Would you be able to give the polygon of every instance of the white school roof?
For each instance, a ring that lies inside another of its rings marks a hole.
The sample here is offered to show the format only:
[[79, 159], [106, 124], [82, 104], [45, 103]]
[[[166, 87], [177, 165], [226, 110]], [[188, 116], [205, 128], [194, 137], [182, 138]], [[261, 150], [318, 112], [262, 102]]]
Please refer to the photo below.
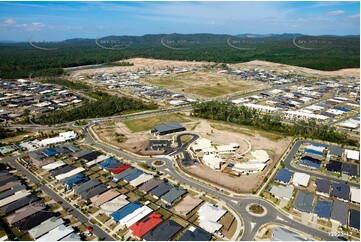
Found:
[[316, 151], [323, 152], [325, 148], [321, 146], [308, 145], [304, 148], [307, 149], [311, 149]]
[[268, 154], [265, 150], [255, 150], [251, 152], [252, 157], [253, 155], [254, 160], [256, 160], [264, 163], [268, 161], [269, 161], [270, 158]]
[[35, 239], [36, 239], [41, 236], [53, 229], [64, 223], [63, 219], [55, 217], [52, 217], [38, 225], [39, 226], [34, 227], [28, 231], [31, 236]]
[[202, 158], [205, 163], [212, 168], [216, 167], [218, 168], [220, 163], [223, 162], [222, 158], [217, 155], [213, 154], [208, 154], [210, 155], [204, 155], [203, 158]]
[[62, 224], [57, 227], [53, 229], [46, 234], [38, 238], [37, 241], [57, 241], [63, 238], [73, 232], [75, 230], [70, 226], [66, 227], [66, 226]]
[[30, 191], [26, 190], [19, 190], [21, 191], [17, 192], [16, 193], [1, 200], [0, 201], [0, 207], [4, 206], [15, 201], [20, 199], [30, 194]]
[[350, 187], [351, 197], [351, 201], [353, 202], [360, 203], [360, 189], [354, 187]]
[[121, 195], [107, 202], [100, 206], [101, 210], [109, 214], [110, 214], [120, 209], [129, 203], [130, 202], [126, 200], [127, 196], [123, 195]]
[[61, 180], [65, 178], [73, 176], [85, 170], [83, 167], [79, 167], [77, 168], [76, 168], [66, 173], [58, 175], [55, 177], [57, 180]]
[[252, 163], [247, 162], [243, 163], [236, 163], [232, 169], [239, 172], [249, 172], [262, 171], [264, 169], [266, 165], [263, 163]]
[[148, 174], [143, 174], [141, 175], [137, 178], [131, 181], [130, 184], [131, 185], [134, 187], [136, 187], [140, 185], [153, 178], [153, 176]]
[[140, 220], [144, 217], [148, 215], [154, 211], [150, 208], [146, 206], [144, 206], [136, 210], [132, 213], [128, 215], [119, 221], [119, 223], [128, 227]]
[[307, 187], [310, 179], [310, 175], [304, 173], [296, 172], [293, 177], [292, 180], [292, 182], [293, 184], [305, 187]]
[[109, 156], [105, 155], [101, 155], [99, 156], [95, 159], [87, 163], [86, 164], [87, 167], [89, 167], [96, 164], [101, 162], [109, 158]]
[[322, 120], [327, 120], [328, 118], [328, 117], [323, 115], [313, 114], [297, 111], [283, 111], [283, 113], [289, 116], [293, 117], [297, 117], [308, 118], [306, 119], [310, 118]]
[[220, 152], [234, 152], [236, 150], [233, 145], [229, 144], [230, 145], [221, 145], [216, 147], [217, 151]]
[[205, 138], [202, 138], [198, 139], [192, 147], [192, 149], [196, 151], [197, 150], [202, 150], [209, 147], [212, 147], [212, 141], [209, 140]]
[[42, 169], [49, 171], [53, 170], [66, 164], [66, 163], [61, 160], [57, 160], [59, 161], [56, 161], [47, 165], [43, 166], [42, 165]]
[[359, 162], [360, 158], [360, 152], [355, 150], [345, 149], [346, 157], [349, 159], [358, 160]]

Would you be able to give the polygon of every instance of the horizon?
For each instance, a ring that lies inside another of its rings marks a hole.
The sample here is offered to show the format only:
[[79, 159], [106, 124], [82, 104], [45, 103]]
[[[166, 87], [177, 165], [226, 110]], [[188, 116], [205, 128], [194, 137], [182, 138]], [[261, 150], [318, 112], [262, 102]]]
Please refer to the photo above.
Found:
[[108, 36], [143, 36], [150, 33], [155, 35], [176, 33], [181, 34], [196, 34], [203, 33], [232, 35], [247, 34], [259, 34], [264, 35], [271, 34], [298, 33], [311, 36], [331, 35], [335, 36], [360, 35], [360, 3], [353, 1], [346, 1], [342, 2], [0, 2], [2, 9], [0, 13], [0, 42], [27, 42], [30, 38], [34, 41], [61, 41], [69, 39], [95, 39]]

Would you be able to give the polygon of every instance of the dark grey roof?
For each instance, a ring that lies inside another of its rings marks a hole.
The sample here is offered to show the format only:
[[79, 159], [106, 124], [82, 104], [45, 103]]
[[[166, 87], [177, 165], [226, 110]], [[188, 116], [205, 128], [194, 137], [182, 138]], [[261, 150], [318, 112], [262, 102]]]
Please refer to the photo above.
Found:
[[116, 162], [114, 163], [113, 163], [107, 166], [106, 166], [102, 168], [108, 171], [110, 171], [124, 164], [121, 162]]
[[128, 183], [137, 178], [141, 175], [145, 173], [137, 169], [136, 172], [133, 173], [128, 175], [125, 177], [124, 178], [125, 181], [128, 182]]
[[331, 181], [323, 179], [317, 178], [316, 183], [316, 187], [317, 185], [316, 191], [323, 193], [329, 194], [330, 192], [331, 185]]
[[21, 190], [26, 190], [26, 186], [24, 185], [19, 185], [21, 184], [17, 185], [16, 185], [13, 187], [12, 188], [0, 193], [0, 199], [2, 199], [14, 194], [15, 193]]
[[352, 176], [358, 176], [358, 166], [356, 164], [344, 163], [343, 164], [342, 169], [342, 173]]
[[309, 213], [311, 212], [313, 208], [313, 204], [314, 196], [313, 194], [307, 192], [299, 191], [292, 207], [300, 211]]
[[170, 122], [172, 123], [162, 124], [158, 125], [154, 127], [154, 130], [159, 133], [165, 133], [172, 132], [176, 130], [183, 129], [185, 130], [185, 127], [181, 126], [178, 122]]
[[146, 193], [148, 192], [159, 185], [160, 183], [161, 185], [162, 181], [156, 178], [152, 178], [152, 179], [148, 181], [141, 186], [139, 187], [139, 191], [140, 190]]
[[160, 225], [155, 229], [150, 231], [143, 236], [143, 239], [147, 241], [167, 241], [172, 239], [183, 227], [174, 221], [172, 220], [167, 220]]
[[343, 151], [342, 147], [338, 146], [331, 146], [327, 149], [329, 149], [329, 154], [332, 155], [336, 156], [341, 157], [343, 153]]
[[202, 229], [198, 227], [190, 227], [181, 237], [179, 240], [180, 241], [210, 241], [212, 237], [212, 234], [209, 233]]
[[58, 153], [62, 154], [66, 154], [72, 152], [71, 150], [66, 147], [55, 147], [55, 149]]
[[52, 176], [54, 177], [58, 175], [63, 174], [75, 169], [77, 167], [73, 166], [66, 165], [51, 171]]
[[15, 224], [15, 228], [16, 227], [20, 230], [28, 230], [38, 225], [44, 221], [56, 215], [56, 213], [55, 212], [45, 211], [40, 211], [29, 217], [25, 220]]
[[106, 184], [102, 184], [98, 186], [95, 186], [97, 187], [91, 189], [91, 190], [83, 192], [80, 194], [83, 199], [87, 200], [97, 195], [101, 194], [105, 192], [109, 189]]
[[70, 145], [66, 146], [66, 147], [73, 152], [76, 152], [80, 150], [80, 148], [76, 145]]
[[133, 168], [129, 168], [125, 170], [113, 176], [117, 179], [120, 180], [129, 175], [135, 173], [138, 169]]
[[157, 197], [160, 197], [166, 193], [174, 187], [164, 182], [162, 183], [155, 188], [149, 192], [152, 196], [153, 195]]
[[166, 203], [171, 204], [180, 197], [187, 192], [185, 189], [173, 187], [173, 188], [161, 197], [161, 199], [165, 201]]
[[42, 153], [38, 151], [33, 152], [29, 153], [29, 157], [33, 159], [41, 159], [45, 158], [45, 155]]
[[3, 177], [5, 178], [0, 181], [0, 186], [2, 186], [8, 183], [13, 181], [17, 181], [18, 179], [18, 178], [12, 175], [8, 176], [1, 176], [0, 178], [4, 178]]
[[76, 158], [80, 158], [85, 155], [88, 154], [92, 153], [94, 151], [91, 149], [85, 149], [87, 150], [83, 150], [78, 152], [72, 155]]
[[332, 183], [331, 188], [332, 186], [332, 190], [331, 195], [332, 196], [344, 199], [345, 200], [349, 200], [350, 194], [350, 189], [349, 185], [342, 183]]
[[94, 151], [90, 153], [82, 156], [78, 158], [84, 159], [88, 161], [94, 160], [95, 159], [99, 156], [103, 154], [102, 153], [98, 151]]
[[352, 209], [350, 211], [350, 217], [349, 226], [354, 229], [360, 230], [360, 211]]
[[334, 200], [331, 215], [331, 219], [338, 221], [343, 225], [347, 225], [348, 215], [348, 203], [337, 200]]
[[89, 190], [97, 186], [102, 183], [97, 179], [92, 179], [88, 181], [81, 184], [77, 185], [73, 187], [74, 191], [76, 194], [80, 194]]
[[0, 208], [0, 211], [6, 215], [14, 211], [27, 205], [29, 205], [30, 202], [35, 202], [39, 200], [40, 199], [36, 196], [31, 194], [29, 195], [24, 197], [18, 200], [4, 206]]

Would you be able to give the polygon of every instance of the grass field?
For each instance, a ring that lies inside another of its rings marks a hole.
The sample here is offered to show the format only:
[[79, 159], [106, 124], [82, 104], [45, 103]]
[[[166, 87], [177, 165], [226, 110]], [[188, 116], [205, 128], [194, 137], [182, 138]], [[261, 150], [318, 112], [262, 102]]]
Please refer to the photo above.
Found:
[[253, 89], [257, 89], [265, 84], [256, 83], [254, 82], [229, 78], [225, 75], [203, 71], [196, 72], [192, 72], [179, 74], [158, 78], [150, 78], [143, 81], [159, 87], [174, 91], [180, 91], [186, 93], [209, 98], [215, 97], [235, 92], [245, 91], [249, 91]]
[[138, 119], [137, 119], [126, 121], [124, 123], [132, 132], [136, 132], [143, 131], [151, 130], [154, 126], [170, 122], [178, 122], [180, 123], [189, 121], [189, 120], [178, 114], [166, 114], [168, 115], [157, 116]]

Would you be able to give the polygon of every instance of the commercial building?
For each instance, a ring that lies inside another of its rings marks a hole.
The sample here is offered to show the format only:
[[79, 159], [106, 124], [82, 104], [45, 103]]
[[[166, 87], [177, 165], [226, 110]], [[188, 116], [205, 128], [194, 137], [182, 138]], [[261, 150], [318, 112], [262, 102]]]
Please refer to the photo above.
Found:
[[186, 130], [186, 128], [182, 126], [177, 122], [170, 122], [172, 123], [162, 124], [155, 126], [151, 132], [152, 133], [159, 135], [164, 135], [173, 133], [177, 132], [181, 132]]

